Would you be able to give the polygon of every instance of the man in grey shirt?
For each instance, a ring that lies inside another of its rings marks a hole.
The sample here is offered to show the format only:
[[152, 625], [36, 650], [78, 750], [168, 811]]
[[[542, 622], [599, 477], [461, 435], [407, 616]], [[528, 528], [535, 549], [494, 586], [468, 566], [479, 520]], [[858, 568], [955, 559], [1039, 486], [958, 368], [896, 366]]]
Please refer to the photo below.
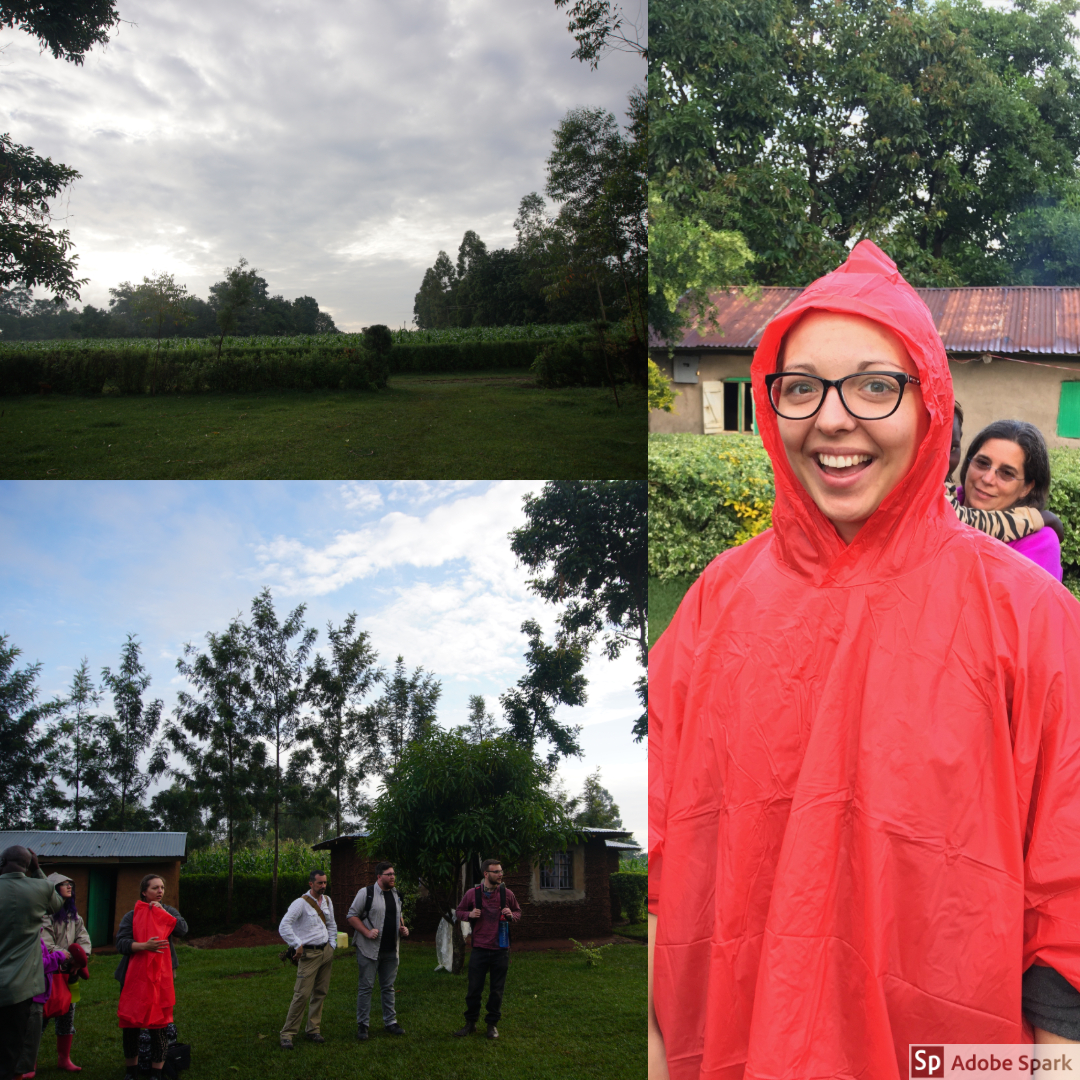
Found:
[[[396, 1018], [394, 984], [399, 962], [399, 935], [407, 937], [408, 933], [401, 916], [401, 903], [394, 887], [396, 877], [392, 863], [382, 862], [376, 866], [377, 883], [360, 889], [348, 910], [347, 922], [355, 930], [353, 942], [356, 946], [359, 972], [357, 1003], [357, 1041], [368, 1040], [369, 1015], [375, 976], [377, 970], [381, 991], [384, 1027], [392, 1035], [405, 1035]], [[369, 890], [372, 898], [368, 904]]]
[[40, 934], [43, 917], [61, 909], [63, 900], [39, 867], [36, 855], [24, 846], [11, 846], [0, 857], [0, 1080], [11, 1080], [16, 1062], [22, 1046], [33, 997], [46, 991], [40, 943]]

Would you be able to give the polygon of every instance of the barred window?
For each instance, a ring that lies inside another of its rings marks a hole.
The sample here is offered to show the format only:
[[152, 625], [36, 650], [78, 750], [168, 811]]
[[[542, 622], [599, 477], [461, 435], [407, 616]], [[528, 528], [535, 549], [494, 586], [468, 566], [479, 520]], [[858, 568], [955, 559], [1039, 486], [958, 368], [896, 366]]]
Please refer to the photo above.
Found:
[[540, 889], [559, 889], [566, 890], [573, 889], [572, 858], [571, 852], [564, 853], [554, 853], [547, 863], [541, 865], [540, 874]]

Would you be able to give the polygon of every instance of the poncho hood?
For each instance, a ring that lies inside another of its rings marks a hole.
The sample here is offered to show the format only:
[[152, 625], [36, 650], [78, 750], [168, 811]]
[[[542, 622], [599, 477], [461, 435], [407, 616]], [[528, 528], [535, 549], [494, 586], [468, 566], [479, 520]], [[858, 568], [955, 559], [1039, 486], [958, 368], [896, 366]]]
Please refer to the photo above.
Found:
[[[901, 275], [894, 262], [869, 240], [858, 242], [847, 261], [835, 271], [815, 281], [766, 328], [751, 367], [757, 424], [774, 467], [776, 491], [773, 519], [779, 557], [792, 570], [819, 585], [847, 585], [896, 576], [931, 558], [942, 542], [944, 530], [954, 531], [958, 524], [945, 499], [943, 490], [953, 423], [953, 389], [945, 350], [927, 306]], [[783, 337], [802, 315], [814, 309], [861, 316], [886, 326], [901, 339], [918, 370], [924, 403], [931, 423], [910, 471], [883, 501], [850, 545], [846, 545], [793, 474], [780, 438], [775, 414], [769, 404], [764, 378], [777, 369], [777, 357]]]

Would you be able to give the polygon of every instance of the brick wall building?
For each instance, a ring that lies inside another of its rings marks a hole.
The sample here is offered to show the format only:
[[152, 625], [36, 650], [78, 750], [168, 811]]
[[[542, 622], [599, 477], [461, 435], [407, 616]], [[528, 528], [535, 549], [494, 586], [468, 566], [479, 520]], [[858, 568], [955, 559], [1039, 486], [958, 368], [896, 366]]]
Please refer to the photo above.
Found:
[[[604, 937], [612, 932], [614, 904], [610, 884], [610, 874], [618, 870], [621, 841], [631, 834], [621, 829], [583, 829], [584, 841], [562, 853], [553, 853], [549, 859], [513, 867], [504, 864], [506, 886], [513, 891], [522, 909], [522, 917], [513, 929], [514, 940], [537, 940], [573, 937], [578, 939]], [[356, 840], [367, 834], [357, 832], [330, 839], [314, 846], [316, 850], [326, 849], [331, 852], [330, 893], [339, 927], [345, 928], [345, 915], [359, 889], [374, 882], [377, 859], [368, 859], [356, 853]], [[421, 894], [410, 930], [426, 937], [434, 934], [440, 916], [431, 902]], [[463, 869], [461, 893], [480, 879], [480, 858], [473, 865]]]

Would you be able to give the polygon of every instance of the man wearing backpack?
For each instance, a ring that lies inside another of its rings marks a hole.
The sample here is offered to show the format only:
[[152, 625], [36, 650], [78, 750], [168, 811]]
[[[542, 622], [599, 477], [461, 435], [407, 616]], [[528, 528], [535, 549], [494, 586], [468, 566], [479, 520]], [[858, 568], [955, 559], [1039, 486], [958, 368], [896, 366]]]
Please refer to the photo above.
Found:
[[405, 1035], [396, 1018], [394, 983], [399, 963], [399, 936], [409, 936], [401, 915], [401, 903], [395, 888], [395, 872], [392, 863], [382, 862], [376, 866], [376, 883], [359, 889], [348, 911], [347, 922], [355, 931], [353, 941], [356, 946], [359, 975], [357, 1001], [357, 1041], [366, 1041], [368, 1037], [370, 1007], [376, 972], [380, 982], [384, 1027], [392, 1035]]
[[485, 976], [490, 970], [490, 985], [486, 1008], [487, 1039], [498, 1038], [497, 1024], [501, 1014], [501, 1004], [509, 961], [509, 924], [520, 919], [521, 911], [514, 894], [502, 884], [503, 874], [500, 860], [488, 859], [482, 863], [483, 882], [467, 890], [456, 911], [459, 921], [468, 920], [471, 926], [472, 948], [469, 963], [465, 1018], [466, 1024], [453, 1034], [463, 1036], [473, 1033], [479, 1018]]
[[281, 1048], [293, 1050], [293, 1039], [297, 1036], [305, 1007], [308, 1007], [307, 1038], [317, 1044], [325, 1041], [320, 1032], [322, 1006], [329, 987], [334, 949], [337, 943], [337, 932], [332, 903], [326, 894], [327, 876], [323, 871], [312, 870], [309, 876], [310, 890], [290, 905], [279, 925], [279, 933], [298, 959], [297, 974], [293, 997], [280, 1038]]

